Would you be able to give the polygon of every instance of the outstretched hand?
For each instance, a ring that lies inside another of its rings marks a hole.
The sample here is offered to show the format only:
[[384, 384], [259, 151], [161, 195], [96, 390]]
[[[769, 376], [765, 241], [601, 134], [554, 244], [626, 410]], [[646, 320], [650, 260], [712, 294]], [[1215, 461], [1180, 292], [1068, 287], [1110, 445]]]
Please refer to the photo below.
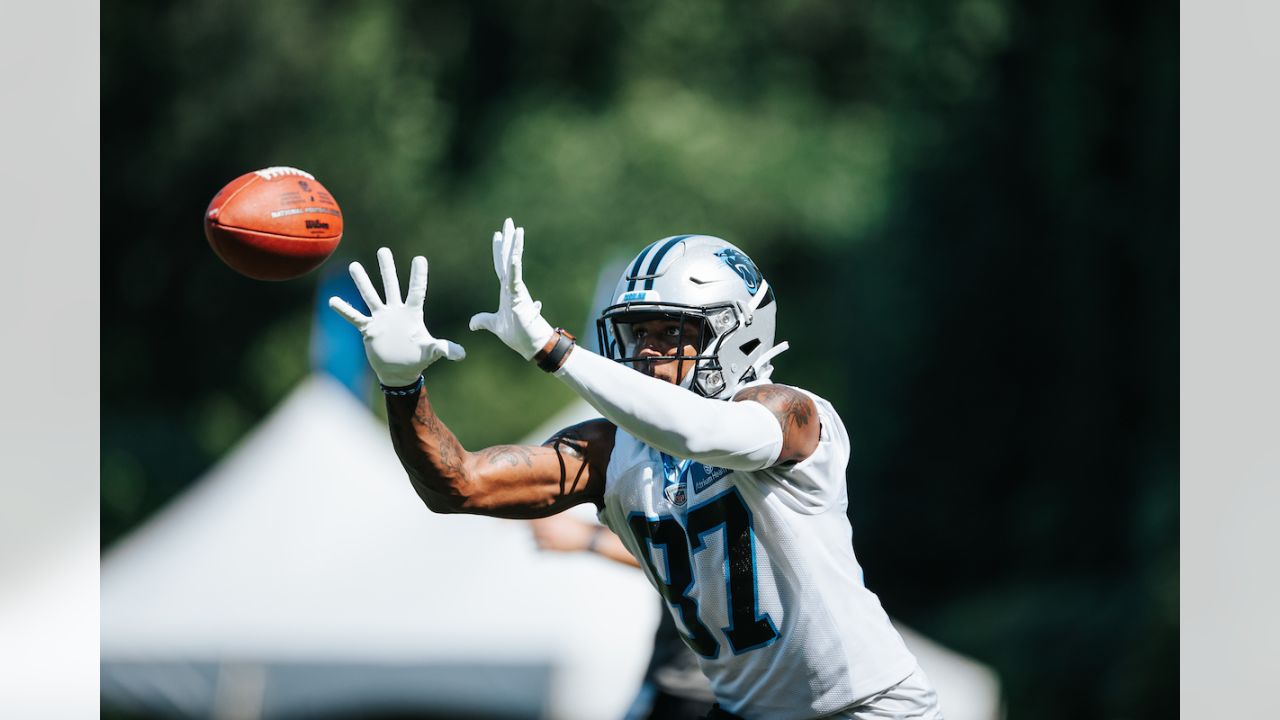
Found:
[[361, 296], [370, 310], [370, 316], [364, 315], [338, 296], [331, 297], [328, 305], [361, 332], [369, 362], [382, 385], [400, 387], [416, 383], [424, 369], [442, 357], [455, 361], [465, 358], [465, 350], [455, 342], [434, 338], [426, 329], [423, 317], [423, 311], [428, 275], [427, 260], [421, 256], [413, 257], [407, 297], [402, 301], [395, 265], [390, 249], [383, 247], [378, 250], [377, 255], [386, 298], [385, 303], [379, 296], [362, 265], [356, 261], [350, 264], [349, 271]]
[[475, 314], [469, 324], [471, 331], [483, 329], [491, 332], [528, 361], [548, 343], [554, 333], [553, 327], [540, 315], [541, 303], [533, 301], [522, 279], [522, 258], [524, 239], [524, 229], [515, 227], [511, 218], [506, 218], [501, 232], [495, 232], [493, 236], [493, 254], [494, 268], [500, 284], [499, 306], [496, 312]]

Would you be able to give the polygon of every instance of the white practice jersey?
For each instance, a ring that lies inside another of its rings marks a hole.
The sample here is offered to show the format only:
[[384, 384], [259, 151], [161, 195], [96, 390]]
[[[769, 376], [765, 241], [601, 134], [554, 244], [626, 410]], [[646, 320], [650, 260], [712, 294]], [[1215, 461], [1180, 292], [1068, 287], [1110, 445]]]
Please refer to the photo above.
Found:
[[891, 624], [876, 595], [863, 586], [861, 569], [852, 549], [845, 475], [850, 450], [846, 430], [831, 404], [809, 392], [821, 421], [821, 442], [812, 456], [792, 467], [746, 472], [712, 467], [663, 455], [619, 428], [608, 468], [601, 520], [623, 539], [663, 598], [710, 680], [721, 708], [748, 718], [811, 718], [835, 712], [905, 679], [918, 665]]

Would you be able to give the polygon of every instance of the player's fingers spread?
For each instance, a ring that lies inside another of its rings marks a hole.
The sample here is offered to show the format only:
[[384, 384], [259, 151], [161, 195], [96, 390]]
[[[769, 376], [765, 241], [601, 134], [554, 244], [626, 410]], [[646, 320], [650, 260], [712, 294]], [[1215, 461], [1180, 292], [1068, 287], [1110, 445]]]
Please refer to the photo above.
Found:
[[369, 318], [365, 316], [344, 300], [336, 296], [329, 298], [329, 306], [347, 321], [357, 328], [362, 330], [369, 321]]
[[375, 311], [383, 307], [383, 303], [374, 288], [363, 266], [358, 262], [352, 262], [349, 267], [349, 272], [362, 298], [371, 311]]
[[408, 291], [406, 299], [407, 304], [414, 307], [421, 307], [424, 303], [428, 279], [428, 264], [426, 258], [422, 256], [415, 256], [411, 263], [411, 270]]
[[383, 282], [386, 304], [391, 306], [402, 304], [399, 283], [392, 253], [390, 249], [385, 246], [376, 251]]
[[493, 323], [497, 316], [493, 313], [484, 312], [474, 315], [469, 322], [469, 328], [473, 331], [477, 331], [482, 329], [486, 330], [493, 331]]

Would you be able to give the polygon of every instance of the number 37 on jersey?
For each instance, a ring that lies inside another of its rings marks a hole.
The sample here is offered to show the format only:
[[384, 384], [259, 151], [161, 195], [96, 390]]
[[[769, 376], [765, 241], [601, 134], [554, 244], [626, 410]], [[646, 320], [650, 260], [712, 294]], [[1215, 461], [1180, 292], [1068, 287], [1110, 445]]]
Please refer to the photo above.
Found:
[[[704, 613], [699, 605], [715, 601], [727, 605], [715, 615], [726, 614], [730, 623], [721, 629], [732, 653], [737, 655], [767, 646], [778, 638], [779, 633], [770, 615], [759, 611], [755, 537], [750, 510], [736, 488], [732, 488], [690, 508], [682, 525], [673, 515], [650, 517], [638, 512], [628, 515], [628, 528], [641, 549], [641, 557], [664, 599], [671, 605], [687, 632], [682, 632], [685, 641], [696, 654], [709, 659], [720, 657], [721, 644], [703, 620]], [[702, 556], [711, 551], [710, 539], [718, 534], [723, 537], [722, 563], [708, 562]], [[724, 593], [716, 592], [709, 587], [699, 588], [698, 583], [724, 583]], [[697, 567], [722, 567], [723, 573], [697, 572]], [[654, 555], [661, 555], [663, 567], [659, 567]]]

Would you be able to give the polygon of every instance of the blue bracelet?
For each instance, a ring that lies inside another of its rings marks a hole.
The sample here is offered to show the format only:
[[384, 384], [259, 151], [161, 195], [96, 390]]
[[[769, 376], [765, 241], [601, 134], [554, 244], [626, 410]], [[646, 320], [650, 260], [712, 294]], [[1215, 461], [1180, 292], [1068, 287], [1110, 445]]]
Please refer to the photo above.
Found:
[[411, 385], [395, 387], [380, 383], [381, 389], [384, 395], [402, 397], [414, 395], [418, 393], [424, 385], [425, 380], [423, 375], [419, 375], [417, 381]]

